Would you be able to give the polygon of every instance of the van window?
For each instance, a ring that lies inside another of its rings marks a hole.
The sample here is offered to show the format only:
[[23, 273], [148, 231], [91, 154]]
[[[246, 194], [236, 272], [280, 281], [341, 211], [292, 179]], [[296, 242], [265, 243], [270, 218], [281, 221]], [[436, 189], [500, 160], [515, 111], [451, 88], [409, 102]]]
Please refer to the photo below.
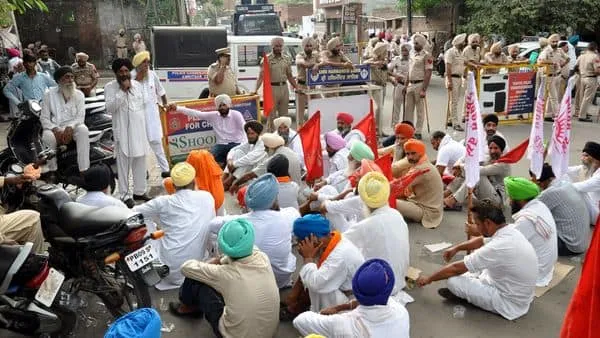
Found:
[[[271, 45], [238, 45], [238, 66], [244, 67], [251, 66], [258, 66], [263, 55], [263, 52], [267, 54], [271, 52]], [[284, 53], [288, 55], [292, 58], [292, 64], [295, 64], [295, 60], [298, 50], [299, 46], [293, 45], [285, 45], [284, 48]]]
[[237, 24], [236, 35], [282, 35], [282, 29], [279, 17], [274, 14], [249, 14], [247, 15], [240, 15]]
[[215, 50], [227, 46], [227, 39], [226, 30], [222, 28], [188, 28], [154, 27], [152, 33], [153, 43], [154, 49], [153, 62], [155, 68], [207, 67], [211, 64], [216, 61], [216, 57]]

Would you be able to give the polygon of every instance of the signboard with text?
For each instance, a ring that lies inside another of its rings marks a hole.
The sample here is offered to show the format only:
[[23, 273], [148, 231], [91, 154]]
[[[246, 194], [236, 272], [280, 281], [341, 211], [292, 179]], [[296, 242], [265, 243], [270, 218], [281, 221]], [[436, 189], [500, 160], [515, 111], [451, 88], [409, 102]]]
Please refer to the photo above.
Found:
[[508, 85], [507, 108], [506, 112], [509, 117], [528, 114], [532, 113], [534, 109], [535, 93], [535, 72], [513, 72], [508, 74]]
[[[190, 151], [198, 149], [207, 149], [216, 144], [216, 136], [209, 122], [194, 117], [190, 117], [182, 113], [172, 111], [161, 114], [163, 129], [163, 144], [169, 161], [173, 164], [185, 160]], [[259, 102], [259, 97], [255, 95], [232, 96], [232, 109], [240, 111], [243, 115], [246, 121], [253, 120], [258, 120]], [[214, 98], [207, 99], [176, 102], [178, 106], [183, 106], [192, 109], [204, 111], [215, 111]]]
[[369, 82], [371, 79], [370, 65], [366, 64], [362, 65], [355, 65], [353, 69], [333, 67], [325, 67], [319, 68], [319, 72], [314, 75], [310, 69], [307, 70], [307, 86], [341, 84], [352, 84], [356, 83]]
[[[486, 66], [487, 68], [479, 76], [478, 83], [479, 81], [478, 96], [482, 115], [491, 114], [497, 114], [501, 122], [520, 121], [526, 122], [531, 120], [534, 111], [535, 93], [535, 82], [536, 72], [530, 68], [518, 67], [512, 67], [509, 71], [498, 67]], [[500, 73], [484, 73], [488, 69], [500, 69]]]

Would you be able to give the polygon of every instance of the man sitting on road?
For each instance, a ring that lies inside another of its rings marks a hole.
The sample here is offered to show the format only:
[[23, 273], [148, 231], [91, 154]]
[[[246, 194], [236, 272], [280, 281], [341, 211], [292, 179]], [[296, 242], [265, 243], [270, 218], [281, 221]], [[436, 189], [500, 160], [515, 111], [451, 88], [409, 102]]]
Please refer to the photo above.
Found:
[[291, 129], [292, 119], [288, 116], [283, 116], [273, 120], [273, 124], [276, 130], [276, 133], [283, 138], [285, 142], [285, 146], [293, 150], [297, 155], [300, 162], [304, 169], [304, 154], [301, 137], [295, 130]]
[[352, 129], [352, 125], [354, 118], [350, 113], [340, 112], [336, 115], [337, 127], [334, 131], [338, 133], [343, 137], [346, 142], [346, 146], [349, 150], [353, 141], [358, 141], [365, 142], [366, 139], [362, 132]]
[[348, 164], [348, 160], [347, 159], [350, 152], [348, 148], [346, 148], [346, 141], [339, 134], [334, 131], [330, 131], [325, 133], [324, 137], [326, 146], [325, 148], [327, 153], [329, 164], [327, 175], [333, 173], [337, 171], [346, 169]]
[[224, 171], [223, 180], [224, 190], [228, 192], [235, 179], [238, 179], [249, 172], [263, 160], [268, 156], [265, 150], [264, 144], [260, 137], [264, 126], [257, 121], [253, 120], [245, 123], [244, 128], [247, 138], [247, 142], [241, 144], [231, 149], [227, 155], [227, 165]]
[[127, 206], [120, 200], [110, 195], [111, 191], [111, 181], [115, 180], [108, 166], [102, 164], [98, 164], [91, 167], [83, 174], [85, 194], [77, 198], [77, 202], [91, 206], [98, 207], [114, 206], [127, 208]]
[[595, 223], [599, 216], [600, 200], [600, 144], [591, 141], [586, 143], [583, 149], [581, 157], [581, 165], [569, 167], [567, 173], [571, 179], [576, 190], [583, 194], [590, 217], [590, 222]]
[[466, 150], [464, 146], [458, 142], [452, 139], [452, 137], [441, 131], [435, 131], [431, 137], [431, 143], [434, 150], [438, 151], [437, 157], [435, 163], [437, 170], [442, 177], [446, 174], [450, 174], [449, 169], [453, 168], [455, 163], [465, 156]]
[[504, 140], [508, 145], [507, 141], [507, 138], [501, 133], [497, 130], [498, 125], [499, 123], [499, 119], [497, 115], [495, 114], [488, 114], [483, 117], [483, 121], [484, 128], [486, 132], [486, 137], [488, 141], [494, 136], [498, 136], [504, 139]]
[[509, 320], [513, 320], [526, 314], [534, 297], [537, 274], [537, 259], [535, 251], [531, 244], [515, 226], [506, 224], [502, 206], [496, 204], [487, 198], [486, 200], [477, 201], [471, 209], [475, 223], [468, 228], [476, 227], [476, 231], [483, 235], [454, 246], [444, 251], [444, 259], [448, 262], [460, 251], [474, 251], [463, 259], [447, 265], [429, 276], [422, 275], [417, 279], [417, 284], [422, 287], [436, 281], [447, 279], [448, 288], [442, 288], [437, 291], [442, 297], [455, 300], [464, 299], [472, 304], [485, 310], [499, 314]]

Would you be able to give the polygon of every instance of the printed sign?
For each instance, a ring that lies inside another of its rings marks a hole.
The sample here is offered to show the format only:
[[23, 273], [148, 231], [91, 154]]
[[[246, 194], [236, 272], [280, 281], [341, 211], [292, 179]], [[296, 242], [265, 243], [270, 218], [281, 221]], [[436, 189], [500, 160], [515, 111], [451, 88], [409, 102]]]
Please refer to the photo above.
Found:
[[203, 81], [201, 80], [208, 81], [208, 75], [207, 71], [167, 71], [167, 79], [170, 81]]
[[369, 82], [371, 79], [370, 65], [355, 65], [353, 69], [340, 68], [336, 67], [325, 67], [319, 68], [319, 72], [317, 74], [313, 74], [311, 70], [307, 69], [307, 86], [321, 85], [342, 84], [352, 83]]
[[535, 76], [535, 72], [512, 72], [508, 74], [508, 98], [506, 114], [510, 116], [525, 115], [532, 113], [534, 109]]
[[[165, 151], [170, 162], [174, 164], [185, 160], [190, 151], [198, 149], [207, 149], [216, 144], [216, 136], [209, 122], [198, 118], [190, 117], [184, 114], [172, 111], [161, 114], [163, 126], [163, 140]], [[240, 111], [243, 115], [246, 121], [258, 119], [259, 99], [257, 95], [232, 96], [232, 109]], [[180, 106], [203, 111], [215, 111], [214, 99], [209, 99], [195, 100], [190, 101], [176, 102]]]

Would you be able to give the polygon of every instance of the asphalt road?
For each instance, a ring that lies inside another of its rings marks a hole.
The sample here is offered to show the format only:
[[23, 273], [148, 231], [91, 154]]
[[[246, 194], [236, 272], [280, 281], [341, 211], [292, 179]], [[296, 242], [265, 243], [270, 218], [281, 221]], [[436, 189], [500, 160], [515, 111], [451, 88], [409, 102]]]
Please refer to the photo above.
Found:
[[[422, 289], [414, 289], [407, 291], [416, 301], [407, 306], [411, 321], [411, 337], [419, 338], [472, 337], [536, 337], [545, 338], [558, 336], [565, 311], [581, 271], [580, 259], [566, 259], [560, 258], [561, 262], [575, 266], [575, 270], [558, 285], [543, 296], [534, 301], [528, 314], [514, 321], [508, 321], [497, 315], [466, 305], [464, 319], [453, 318], [454, 303], [445, 301], [437, 294], [437, 288], [445, 287], [446, 282], [435, 283]], [[426, 229], [419, 224], [409, 223], [410, 237], [410, 261], [412, 266], [430, 274], [443, 264], [441, 254], [432, 254], [425, 250], [424, 245], [445, 241], [456, 243], [465, 240], [463, 226], [466, 219], [466, 212], [446, 212], [441, 225], [433, 230]], [[163, 337], [213, 337], [211, 329], [205, 321], [196, 319], [183, 319], [175, 318], [166, 311], [167, 302], [177, 300], [177, 291], [161, 292], [152, 290], [153, 306], [160, 311], [164, 328], [171, 328], [171, 332], [163, 332]], [[99, 300], [89, 297], [88, 306], [81, 311], [95, 320], [80, 320], [74, 337], [102, 337], [110, 320]], [[428, 93], [431, 132], [445, 129], [446, 93], [441, 78], [435, 75]], [[586, 141], [598, 139], [599, 126], [595, 123], [581, 123], [574, 120], [570, 153], [571, 164], [579, 164], [579, 155]], [[499, 130], [507, 137], [510, 145], [515, 146], [529, 135], [530, 125], [499, 126]], [[282, 338], [299, 336], [290, 323], [280, 323], [277, 336]], [[512, 175], [528, 176], [528, 161], [523, 160], [512, 167]], [[384, 109], [385, 126], [389, 125], [392, 104], [388, 101]], [[435, 159], [435, 153], [429, 144], [428, 132], [424, 129], [423, 134], [428, 145], [428, 154], [431, 159]], [[159, 185], [158, 169], [151, 171], [151, 180], [154, 185]], [[226, 201], [229, 211], [236, 210], [233, 199], [229, 196]], [[5, 141], [6, 125], [0, 125], [0, 141]], [[545, 133], [550, 136], [551, 124], [545, 123]], [[463, 133], [456, 133], [452, 136], [458, 140], [464, 137]], [[389, 85], [387, 98], [392, 98]], [[155, 188], [154, 192], [159, 193], [161, 188]], [[153, 159], [149, 158], [149, 163], [154, 163]], [[5, 337], [4, 332], [0, 331], [0, 335]]]

